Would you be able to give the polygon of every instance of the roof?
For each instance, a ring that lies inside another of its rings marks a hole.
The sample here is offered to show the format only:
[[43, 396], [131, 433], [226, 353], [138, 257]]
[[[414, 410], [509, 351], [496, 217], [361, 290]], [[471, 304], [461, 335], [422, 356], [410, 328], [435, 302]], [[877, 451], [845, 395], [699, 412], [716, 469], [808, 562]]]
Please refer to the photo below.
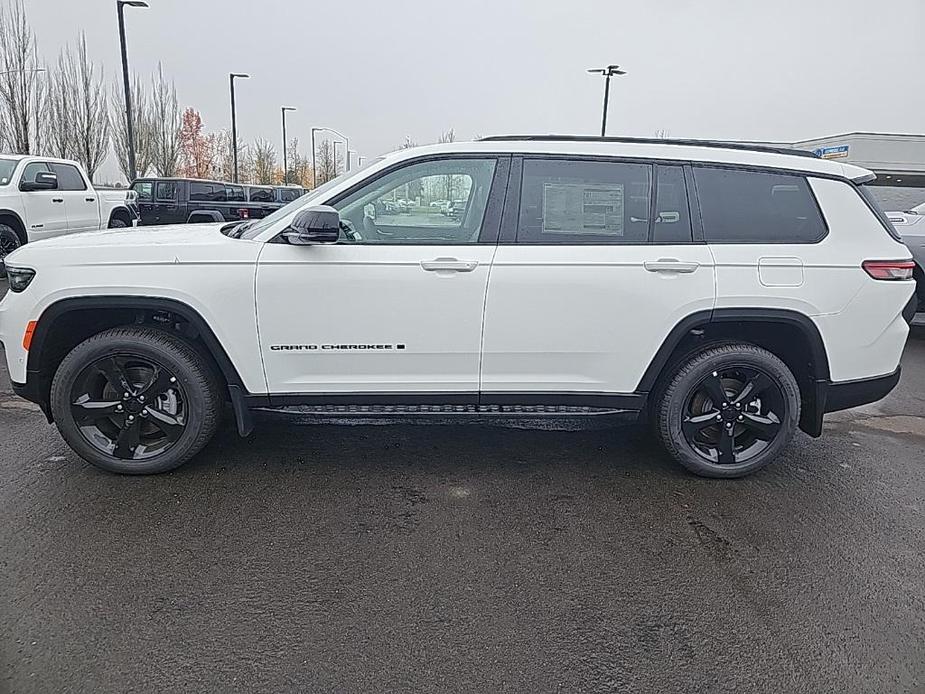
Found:
[[768, 146], [710, 141], [684, 140], [654, 140], [638, 138], [607, 138], [576, 136], [528, 136], [518, 135], [482, 139], [474, 142], [459, 142], [431, 145], [395, 151], [383, 158], [390, 163], [422, 155], [448, 153], [545, 154], [603, 156], [673, 161], [687, 161], [720, 164], [734, 164], [811, 173], [860, 180], [873, 176], [869, 170], [849, 164], [820, 158], [790, 149]]

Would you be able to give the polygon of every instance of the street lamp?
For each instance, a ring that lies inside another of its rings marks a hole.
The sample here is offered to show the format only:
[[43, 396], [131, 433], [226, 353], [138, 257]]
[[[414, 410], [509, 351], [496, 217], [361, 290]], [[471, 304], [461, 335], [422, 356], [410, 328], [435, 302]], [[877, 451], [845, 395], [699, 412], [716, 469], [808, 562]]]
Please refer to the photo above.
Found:
[[[311, 127], [312, 160], [313, 183], [316, 183], [316, 177], [317, 171], [316, 167], [315, 132], [328, 131], [344, 139], [349, 149], [349, 142], [347, 137], [332, 128], [324, 127]], [[336, 172], [336, 154], [335, 156], [335, 174]], [[349, 172], [349, 160], [346, 167]]]
[[128, 182], [130, 186], [137, 173], [135, 154], [134, 126], [133, 122], [129, 73], [125, 33], [124, 12], [124, 6], [148, 8], [148, 4], [142, 0], [117, 0], [117, 11], [120, 40], [124, 90], [127, 131], [127, 140], [128, 168], [131, 176]]
[[336, 153], [337, 145], [339, 144], [337, 140], [333, 140], [335, 141], [332, 141], [333, 156], [334, 162], [333, 161], [334, 167], [334, 171], [335, 175], [337, 174], [336, 163]]
[[610, 80], [612, 76], [619, 75], [626, 75], [626, 71], [620, 70], [618, 65], [609, 65], [603, 68], [588, 69], [587, 72], [597, 74], [602, 74], [605, 78], [605, 86], [603, 104], [603, 108], [601, 132], [603, 138], [606, 134], [606, 127], [608, 106], [610, 85]]
[[234, 183], [238, 183], [238, 150], [237, 141], [236, 118], [235, 90], [234, 85], [235, 78], [249, 78], [250, 76], [244, 73], [229, 73], [231, 108], [232, 140], [233, 160], [233, 175]]
[[284, 106], [281, 107], [282, 127], [283, 157], [284, 179], [285, 184], [289, 184], [288, 174], [287, 151], [286, 120], [286, 111], [296, 111], [296, 107], [288, 107]]
[[[349, 151], [349, 140], [346, 135], [332, 128], [328, 127], [317, 127], [316, 130], [329, 132], [343, 139], [345, 145], [345, 149]], [[346, 169], [348, 171], [350, 170], [349, 163], [349, 156], [348, 158]]]

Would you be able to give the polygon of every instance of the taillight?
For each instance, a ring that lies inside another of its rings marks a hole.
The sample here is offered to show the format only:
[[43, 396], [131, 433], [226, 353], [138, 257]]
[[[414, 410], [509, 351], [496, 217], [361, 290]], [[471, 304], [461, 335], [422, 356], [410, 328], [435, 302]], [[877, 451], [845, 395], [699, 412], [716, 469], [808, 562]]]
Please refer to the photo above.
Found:
[[879, 280], [907, 280], [912, 279], [915, 265], [913, 261], [909, 260], [895, 261], [873, 260], [867, 260], [862, 263], [863, 269], [873, 278]]

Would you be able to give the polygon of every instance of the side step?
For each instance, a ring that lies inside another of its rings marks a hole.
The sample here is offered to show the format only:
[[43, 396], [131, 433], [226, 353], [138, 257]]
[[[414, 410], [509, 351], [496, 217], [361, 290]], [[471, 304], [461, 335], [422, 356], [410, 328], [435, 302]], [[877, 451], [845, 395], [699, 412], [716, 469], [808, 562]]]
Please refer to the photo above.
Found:
[[255, 407], [254, 411], [298, 415], [337, 416], [342, 417], [428, 415], [456, 416], [461, 415], [492, 416], [571, 416], [636, 414], [636, 410], [575, 406], [553, 405], [365, 405], [337, 404], [339, 405], [303, 405], [279, 407]]

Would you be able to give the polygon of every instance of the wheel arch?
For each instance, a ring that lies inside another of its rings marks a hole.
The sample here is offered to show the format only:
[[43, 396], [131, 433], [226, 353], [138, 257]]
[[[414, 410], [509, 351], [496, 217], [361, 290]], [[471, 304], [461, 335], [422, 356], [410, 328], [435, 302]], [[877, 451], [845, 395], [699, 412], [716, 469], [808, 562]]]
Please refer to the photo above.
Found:
[[129, 226], [131, 226], [132, 216], [128, 208], [124, 206], [117, 206], [111, 210], [107, 224], [111, 224], [112, 220], [119, 219], [125, 222]]
[[220, 376], [228, 386], [233, 404], [244, 390], [243, 380], [225, 349], [207, 322], [196, 309], [178, 300], [158, 297], [122, 296], [94, 296], [61, 299], [45, 309], [40, 316], [33, 333], [27, 360], [28, 389], [32, 399], [36, 401], [50, 419], [48, 404], [51, 382], [58, 365], [68, 351], [88, 337], [111, 327], [134, 324], [152, 324], [170, 330], [179, 330], [183, 336], [197, 344], [206, 357], [211, 359]]
[[781, 359], [794, 374], [800, 387], [802, 403], [801, 429], [812, 436], [821, 434], [822, 419], [825, 409], [825, 392], [830, 376], [828, 357], [822, 337], [815, 323], [806, 315], [793, 310], [752, 307], [741, 307], [699, 311], [684, 318], [671, 330], [642, 376], [637, 391], [655, 395], [650, 401], [658, 400], [658, 392], [672, 368], [694, 352], [711, 343], [727, 341], [747, 342], [769, 350]]
[[[194, 210], [189, 213], [187, 223], [209, 223], [209, 221], [214, 222], [225, 222], [226, 220], [222, 213], [216, 210]], [[202, 217], [206, 219], [201, 222], [194, 221], [194, 217]]]
[[28, 234], [24, 222], [18, 213], [9, 209], [0, 209], [0, 223], [9, 223], [14, 229], [19, 237], [22, 244], [25, 245], [28, 241]]

